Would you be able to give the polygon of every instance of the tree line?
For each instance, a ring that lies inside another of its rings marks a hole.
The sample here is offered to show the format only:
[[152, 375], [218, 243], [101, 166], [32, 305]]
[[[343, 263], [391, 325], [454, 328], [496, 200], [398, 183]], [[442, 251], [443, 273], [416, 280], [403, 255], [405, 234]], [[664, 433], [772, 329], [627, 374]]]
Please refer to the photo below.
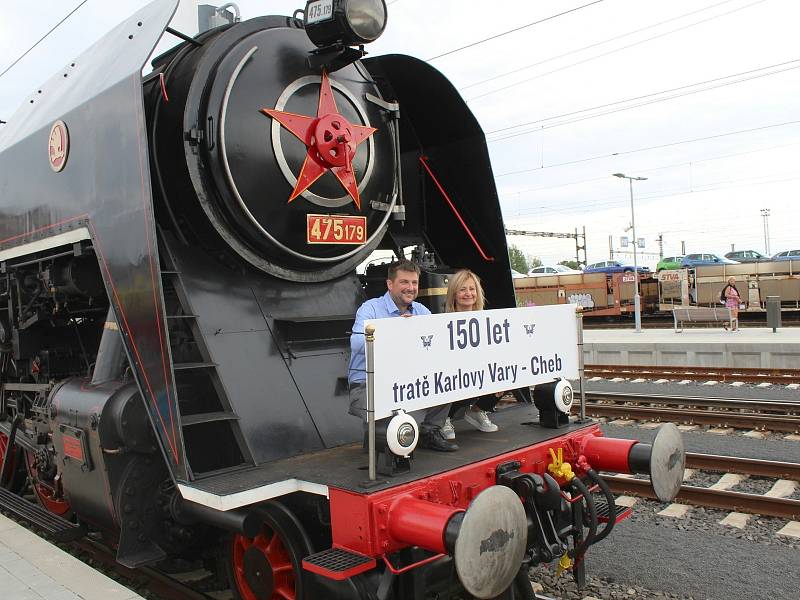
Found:
[[[531, 269], [543, 265], [542, 260], [538, 257], [530, 255], [526, 255], [520, 248], [513, 244], [509, 244], [508, 248], [510, 264], [512, 269], [520, 273], [525, 274]], [[578, 263], [574, 260], [561, 260], [558, 264], [566, 266], [573, 269], [579, 269]]]

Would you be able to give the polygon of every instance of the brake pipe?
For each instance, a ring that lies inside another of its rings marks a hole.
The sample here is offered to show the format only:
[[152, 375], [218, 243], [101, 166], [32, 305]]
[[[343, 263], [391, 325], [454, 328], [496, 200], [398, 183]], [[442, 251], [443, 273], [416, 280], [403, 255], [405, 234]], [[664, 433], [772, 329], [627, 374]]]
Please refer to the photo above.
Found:
[[609, 514], [609, 519], [601, 531], [597, 533], [592, 543], [594, 544], [600, 541], [609, 535], [616, 522], [616, 504], [614, 496], [606, 482], [590, 467], [586, 472], [588, 478], [596, 484], [602, 491], [607, 501]]
[[575, 559], [576, 564], [581, 561], [587, 549], [594, 541], [596, 535], [598, 524], [598, 520], [596, 508], [594, 501], [589, 490], [579, 477], [574, 477], [569, 484], [574, 487], [578, 493], [583, 495], [589, 516], [589, 530], [587, 535], [581, 543], [568, 552], [568, 556]]

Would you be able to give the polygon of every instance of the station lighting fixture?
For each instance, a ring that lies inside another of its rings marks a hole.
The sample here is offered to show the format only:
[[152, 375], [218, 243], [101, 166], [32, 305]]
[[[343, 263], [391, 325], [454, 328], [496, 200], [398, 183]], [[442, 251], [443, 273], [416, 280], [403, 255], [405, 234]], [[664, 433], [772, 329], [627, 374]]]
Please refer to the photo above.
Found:
[[637, 256], [637, 249], [635, 223], [634, 202], [633, 189], [632, 184], [633, 180], [643, 181], [648, 179], [645, 177], [636, 177], [628, 176], [622, 173], [614, 173], [613, 176], [629, 180], [631, 208], [631, 227], [633, 240], [634, 276], [635, 291], [634, 294], [634, 307], [635, 329], [636, 333], [641, 333], [641, 303], [639, 285], [639, 276]]

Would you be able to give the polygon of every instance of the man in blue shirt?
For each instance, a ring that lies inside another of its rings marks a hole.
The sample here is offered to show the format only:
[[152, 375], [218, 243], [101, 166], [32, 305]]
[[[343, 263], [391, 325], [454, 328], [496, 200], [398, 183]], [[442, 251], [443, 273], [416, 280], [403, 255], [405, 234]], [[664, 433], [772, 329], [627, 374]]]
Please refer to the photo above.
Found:
[[[366, 405], [366, 366], [364, 324], [366, 320], [396, 317], [408, 317], [431, 314], [428, 308], [415, 301], [418, 293], [419, 275], [419, 267], [414, 263], [405, 259], [394, 263], [388, 268], [387, 291], [382, 297], [367, 300], [357, 311], [351, 337], [351, 354], [348, 371], [348, 379], [350, 391], [350, 414], [360, 417], [365, 424], [367, 420]], [[419, 446], [439, 451], [454, 451], [458, 449], [457, 444], [445, 439], [441, 429], [448, 415], [450, 405], [446, 404], [410, 413], [418, 422], [423, 419], [420, 425], [421, 437]]]

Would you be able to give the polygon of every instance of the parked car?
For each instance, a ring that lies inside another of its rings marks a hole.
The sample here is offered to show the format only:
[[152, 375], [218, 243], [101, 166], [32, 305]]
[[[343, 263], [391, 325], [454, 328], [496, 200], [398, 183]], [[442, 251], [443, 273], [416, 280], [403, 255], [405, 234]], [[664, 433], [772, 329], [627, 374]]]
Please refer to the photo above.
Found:
[[511, 269], [511, 273], [512, 279], [513, 279], [523, 278], [527, 276], [513, 269]]
[[671, 257], [665, 257], [661, 259], [658, 263], [656, 267], [656, 271], [659, 272], [663, 270], [669, 270], [678, 269], [682, 268], [682, 264], [683, 256], [673, 256]]
[[569, 268], [563, 265], [543, 265], [541, 266], [535, 267], [529, 270], [528, 277], [536, 277], [546, 275], [558, 275], [581, 274], [582, 271]]
[[770, 260], [775, 261], [784, 261], [791, 260], [800, 261], [800, 250], [791, 250], [778, 253], [772, 256]]
[[[610, 260], [612, 261], [604, 261], [591, 264], [585, 268], [584, 273], [606, 273], [633, 272], [635, 266], [618, 261]], [[649, 273], [650, 269], [647, 267], [639, 265], [637, 270], [640, 274], [645, 273]]]
[[685, 268], [693, 268], [697, 266], [727, 264], [739, 264], [738, 262], [733, 260], [708, 253], [699, 253], [695, 254], [687, 254], [682, 261], [682, 266]]
[[740, 251], [734, 251], [724, 254], [725, 258], [736, 261], [740, 263], [753, 263], [771, 260], [768, 257], [755, 250], [742, 250]]

